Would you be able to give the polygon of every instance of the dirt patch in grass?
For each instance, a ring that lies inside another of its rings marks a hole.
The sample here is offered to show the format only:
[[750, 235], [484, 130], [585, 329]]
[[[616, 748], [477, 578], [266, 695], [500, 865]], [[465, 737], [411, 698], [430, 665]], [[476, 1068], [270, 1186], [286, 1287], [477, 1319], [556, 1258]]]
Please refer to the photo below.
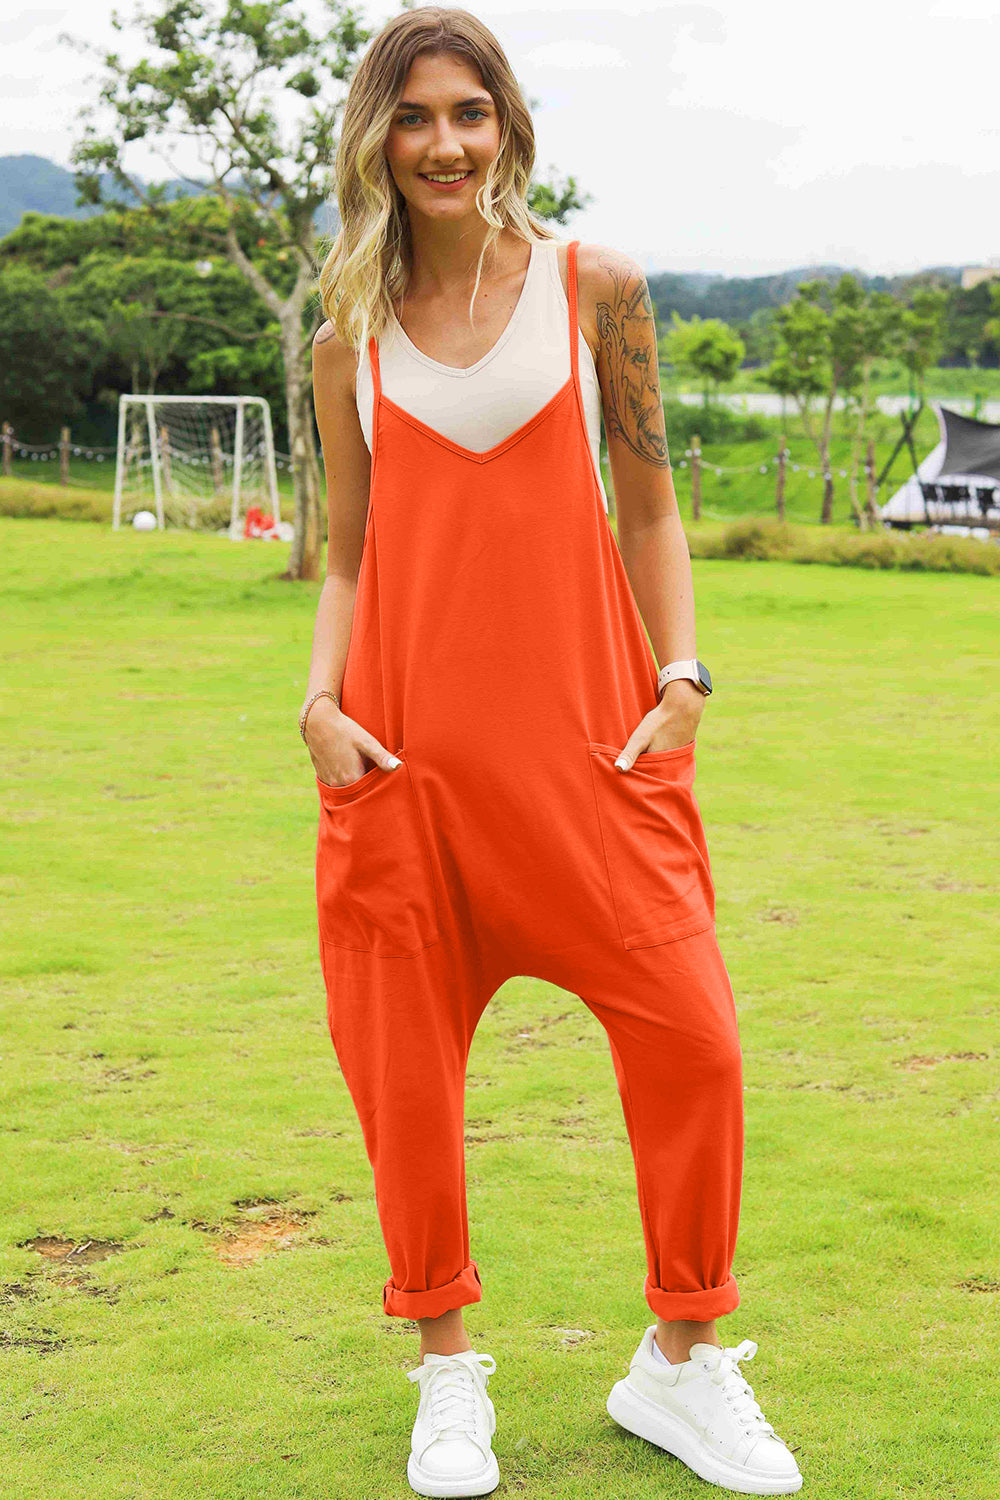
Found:
[[112, 1304], [118, 1302], [118, 1289], [112, 1286], [104, 1286], [93, 1282], [86, 1272], [72, 1273], [65, 1270], [56, 1270], [51, 1274], [50, 1282], [58, 1286], [71, 1286], [88, 1296], [103, 1299]]
[[956, 1052], [956, 1053], [937, 1055], [917, 1055], [901, 1060], [894, 1060], [893, 1065], [903, 1070], [916, 1072], [931, 1069], [944, 1062], [956, 1060], [969, 1061], [981, 1061], [989, 1059], [989, 1054], [985, 1052]]
[[568, 1349], [576, 1347], [594, 1338], [595, 1334], [591, 1330], [553, 1327], [552, 1331], [559, 1336], [559, 1342], [562, 1347]]
[[76, 1266], [106, 1260], [112, 1255], [122, 1252], [125, 1248], [122, 1243], [89, 1239], [77, 1242], [56, 1236], [40, 1236], [21, 1243], [20, 1248], [31, 1249], [51, 1262]]
[[790, 926], [797, 926], [799, 922], [798, 914], [793, 910], [785, 908], [770, 908], [760, 914], [759, 921], [772, 922]]
[[[122, 1243], [89, 1239], [77, 1242], [58, 1236], [40, 1236], [22, 1243], [21, 1248], [28, 1248], [41, 1256], [52, 1267], [51, 1284], [74, 1287], [86, 1295], [101, 1298], [113, 1303], [119, 1299], [116, 1288], [94, 1283], [83, 1267], [106, 1260], [126, 1249]], [[34, 1295], [29, 1291], [22, 1291], [20, 1295]]]
[[250, 1198], [234, 1204], [241, 1212], [236, 1220], [214, 1225], [192, 1220], [190, 1226], [214, 1237], [213, 1252], [224, 1265], [240, 1267], [252, 1264], [268, 1253], [292, 1248], [306, 1229], [309, 1220], [315, 1216], [316, 1210], [289, 1209], [270, 1198]]
[[215, 1248], [216, 1255], [224, 1264], [240, 1266], [255, 1263], [265, 1252], [290, 1248], [306, 1226], [299, 1220], [279, 1214], [262, 1222], [249, 1224], [240, 1229], [227, 1231]]
[[989, 1293], [995, 1293], [1000, 1292], [1000, 1281], [977, 1273], [955, 1284], [959, 1289], [970, 1292]]
[[41, 1353], [54, 1352], [66, 1347], [67, 1341], [59, 1337], [55, 1330], [38, 1328], [17, 1333], [9, 1330], [0, 1330], [0, 1349], [26, 1348]]

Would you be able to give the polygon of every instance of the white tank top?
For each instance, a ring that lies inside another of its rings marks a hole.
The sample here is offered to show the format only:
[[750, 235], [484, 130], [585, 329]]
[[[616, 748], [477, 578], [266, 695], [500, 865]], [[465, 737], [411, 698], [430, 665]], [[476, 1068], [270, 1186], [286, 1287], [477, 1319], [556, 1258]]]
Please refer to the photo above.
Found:
[[[556, 248], [567, 241], [532, 240], [527, 274], [515, 310], [497, 342], [480, 360], [465, 369], [442, 364], [420, 351], [411, 341], [393, 313], [379, 343], [380, 376], [385, 396], [445, 437], [476, 453], [486, 452], [522, 426], [548, 402], [570, 377], [568, 301], [560, 276]], [[609, 504], [600, 471], [601, 393], [591, 349], [582, 331], [578, 331], [580, 379], [595, 476], [606, 512]], [[371, 452], [374, 391], [367, 347], [359, 355], [355, 386], [358, 413], [367, 446]]]

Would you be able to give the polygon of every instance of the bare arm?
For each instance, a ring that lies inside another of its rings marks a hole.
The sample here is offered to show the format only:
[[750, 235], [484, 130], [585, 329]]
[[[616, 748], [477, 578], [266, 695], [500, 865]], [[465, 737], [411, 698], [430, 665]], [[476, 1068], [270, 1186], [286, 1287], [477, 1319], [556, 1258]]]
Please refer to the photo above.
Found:
[[[645, 273], [630, 257], [601, 245], [579, 246], [581, 326], [596, 339], [596, 361], [616, 504], [619, 549], [658, 664], [696, 656], [695, 606], [690, 556], [674, 489], [665, 432], [658, 368], [655, 321]], [[702, 692], [688, 679], [669, 682], [659, 705], [628, 741], [630, 759], [642, 749], [669, 749], [694, 739], [704, 704]]]
[[[319, 688], [330, 688], [340, 696], [352, 625], [358, 577], [366, 527], [370, 482], [370, 458], [353, 396], [357, 357], [353, 349], [341, 343], [327, 322], [318, 331], [313, 342], [313, 394], [325, 468], [328, 518], [327, 568], [317, 607], [308, 682], [302, 706]], [[341, 712], [330, 698], [319, 698], [309, 712], [306, 729], [307, 743], [318, 777], [329, 784], [345, 784], [358, 778], [365, 770], [362, 754], [388, 767], [390, 754], [362, 727]]]

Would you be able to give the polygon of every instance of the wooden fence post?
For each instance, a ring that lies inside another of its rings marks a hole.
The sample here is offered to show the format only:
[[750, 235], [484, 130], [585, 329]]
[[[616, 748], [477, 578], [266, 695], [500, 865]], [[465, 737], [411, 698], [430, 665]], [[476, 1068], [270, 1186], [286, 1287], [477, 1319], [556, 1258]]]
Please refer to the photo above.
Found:
[[69, 480], [70, 427], [62, 427], [59, 446], [60, 470], [60, 483], [68, 486]]
[[696, 520], [700, 519], [701, 513], [701, 463], [700, 438], [697, 433], [691, 436], [692, 486], [692, 517]]
[[779, 452], [776, 491], [776, 511], [778, 519], [784, 523], [786, 517], [784, 493], [785, 489], [786, 461], [787, 456], [786, 447], [786, 438], [783, 432], [779, 437]]
[[2, 425], [2, 472], [4, 477], [11, 477], [11, 455], [13, 439], [13, 430], [10, 422], [4, 421]]

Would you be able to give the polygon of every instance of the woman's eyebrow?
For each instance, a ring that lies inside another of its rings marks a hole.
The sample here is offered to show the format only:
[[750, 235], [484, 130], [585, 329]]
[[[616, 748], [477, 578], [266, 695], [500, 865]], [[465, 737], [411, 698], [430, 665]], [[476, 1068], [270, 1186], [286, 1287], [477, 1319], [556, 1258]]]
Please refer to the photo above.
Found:
[[[454, 108], [462, 108], [474, 105], [490, 105], [494, 102], [490, 96], [474, 96], [467, 99], [455, 102]], [[428, 107], [425, 103], [402, 100], [397, 105], [397, 109], [424, 109]]]

